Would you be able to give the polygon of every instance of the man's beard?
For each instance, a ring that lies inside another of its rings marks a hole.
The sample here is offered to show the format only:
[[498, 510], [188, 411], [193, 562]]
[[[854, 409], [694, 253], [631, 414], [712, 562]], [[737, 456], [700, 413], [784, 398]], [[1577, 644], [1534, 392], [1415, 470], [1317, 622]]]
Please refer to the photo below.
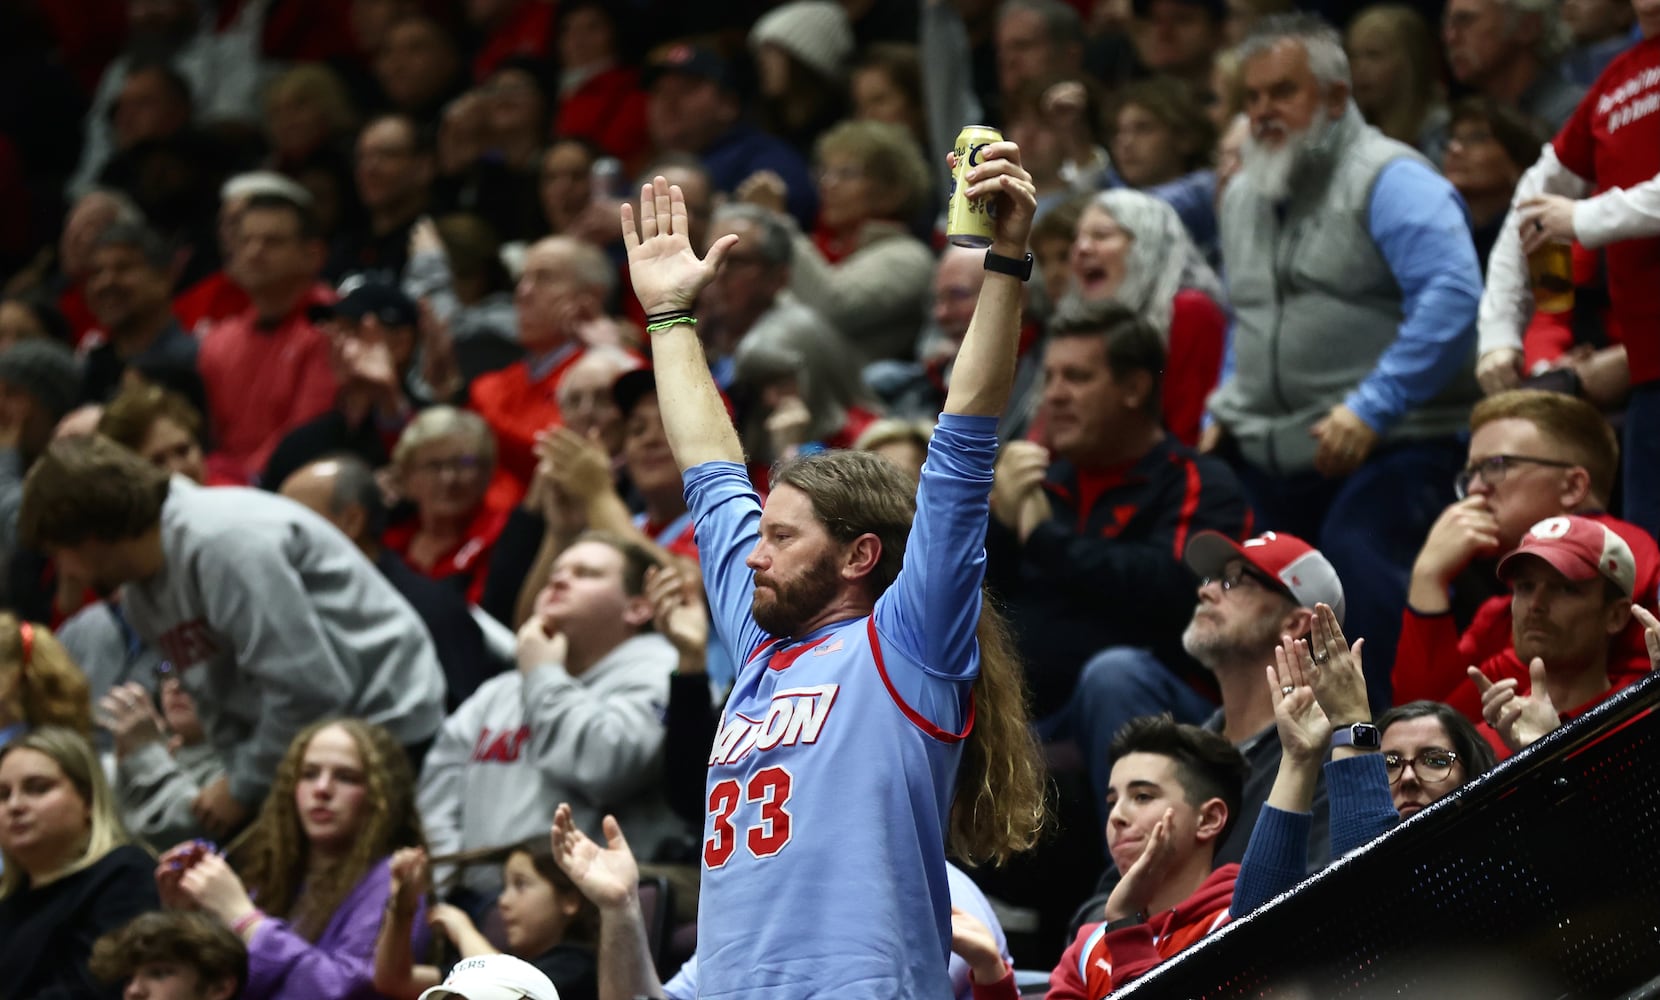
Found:
[[1289, 133], [1277, 147], [1271, 148], [1262, 145], [1255, 135], [1247, 135], [1242, 152], [1242, 177], [1248, 187], [1271, 202], [1280, 202], [1289, 197], [1294, 175], [1325, 142], [1333, 124], [1328, 120], [1299, 131]]
[[752, 617], [768, 635], [796, 637], [804, 631], [804, 626], [827, 608], [835, 596], [840, 581], [835, 568], [836, 555], [833, 550], [826, 552], [796, 579], [788, 582], [768, 578], [768, 589], [763, 590], [757, 574], [757, 586], [752, 601]]
[[1272, 649], [1279, 637], [1279, 620], [1268, 616], [1257, 617], [1234, 623], [1231, 628], [1211, 620], [1200, 622], [1199, 615], [1205, 608], [1201, 605], [1182, 634], [1182, 644], [1185, 651], [1208, 670], [1215, 670], [1218, 665], [1265, 651], [1266, 655], [1262, 667], [1272, 661]]

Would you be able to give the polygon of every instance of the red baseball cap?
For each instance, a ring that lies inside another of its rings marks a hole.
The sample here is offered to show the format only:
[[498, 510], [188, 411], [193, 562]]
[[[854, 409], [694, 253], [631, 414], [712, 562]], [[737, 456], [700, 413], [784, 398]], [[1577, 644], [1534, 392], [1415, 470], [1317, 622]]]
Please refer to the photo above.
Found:
[[1517, 568], [1517, 560], [1523, 557], [1534, 557], [1542, 560], [1570, 580], [1585, 581], [1600, 577], [1612, 581], [1628, 598], [1634, 594], [1636, 583], [1635, 559], [1631, 549], [1620, 535], [1599, 522], [1582, 516], [1568, 515], [1549, 518], [1536, 523], [1522, 539], [1517, 548], [1501, 560], [1497, 568], [1499, 579], [1508, 581]]
[[1321, 552], [1298, 537], [1287, 533], [1271, 531], [1239, 543], [1219, 532], [1206, 530], [1195, 534], [1187, 545], [1184, 558], [1188, 566], [1201, 577], [1218, 578], [1229, 561], [1240, 558], [1280, 583], [1302, 607], [1313, 608], [1316, 603], [1324, 603], [1331, 607], [1340, 625], [1344, 620], [1345, 602], [1342, 584], [1335, 570]]

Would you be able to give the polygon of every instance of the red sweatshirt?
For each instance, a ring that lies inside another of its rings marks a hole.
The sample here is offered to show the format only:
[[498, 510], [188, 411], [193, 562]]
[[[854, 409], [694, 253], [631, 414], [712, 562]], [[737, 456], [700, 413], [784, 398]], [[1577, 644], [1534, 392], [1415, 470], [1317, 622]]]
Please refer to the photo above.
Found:
[[573, 341], [556, 351], [553, 357], [542, 361], [546, 368], [540, 378], [533, 378], [527, 361], [521, 361], [501, 370], [481, 375], [471, 384], [469, 407], [484, 418], [496, 435], [498, 447], [498, 464], [518, 480], [521, 486], [528, 484], [538, 463], [533, 444], [537, 433], [561, 425], [561, 416], [556, 397], [558, 383], [564, 372], [584, 354], [583, 346]]
[[[1527, 665], [1521, 662], [1513, 648], [1511, 597], [1498, 594], [1482, 604], [1468, 628], [1459, 636], [1451, 613], [1424, 615], [1407, 606], [1392, 675], [1395, 704], [1421, 699], [1443, 701], [1478, 724], [1482, 721], [1479, 691], [1465, 673], [1466, 666], [1475, 665], [1492, 681], [1516, 678], [1524, 695], [1530, 690]], [[1642, 529], [1607, 514], [1585, 514], [1619, 534], [1632, 549], [1637, 570], [1637, 601], [1653, 611], [1656, 607], [1656, 590], [1660, 583], [1660, 546]], [[1616, 690], [1647, 674], [1650, 668], [1641, 627], [1634, 619], [1620, 638], [1608, 675]]]
[[[1095, 1000], [1142, 976], [1172, 956], [1229, 922], [1229, 911], [1239, 864], [1228, 864], [1216, 869], [1192, 895], [1170, 910], [1155, 915], [1145, 923], [1105, 933], [1103, 923], [1085, 924], [1052, 973], [1047, 1000]], [[974, 1000], [1018, 1000], [1012, 971], [996, 984], [974, 984]]]

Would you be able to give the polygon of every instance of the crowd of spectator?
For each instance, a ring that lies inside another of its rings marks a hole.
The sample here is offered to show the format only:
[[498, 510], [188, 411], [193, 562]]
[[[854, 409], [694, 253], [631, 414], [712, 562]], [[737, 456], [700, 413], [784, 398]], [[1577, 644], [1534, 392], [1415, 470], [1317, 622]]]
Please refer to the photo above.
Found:
[[[739, 663], [711, 622], [693, 520], [618, 212], [654, 176], [676, 185], [692, 252], [726, 249], [687, 312], [762, 497], [782, 463], [838, 449], [875, 453], [917, 481], [988, 278], [983, 255], [946, 239], [956, 131], [983, 122], [1017, 145], [1038, 205], [984, 534], [986, 588], [1007, 618], [1063, 824], [1091, 833], [1036, 848], [1068, 881], [1035, 887], [951, 866], [953, 987], [962, 998], [1014, 996], [1014, 966], [1054, 968], [1052, 997], [1101, 996], [1448, 794], [1660, 666], [1660, 0], [764, 0], [716, 5], [625, 0], [19, 0], [0, 24], [0, 390], [0, 997], [299, 998], [489, 996], [485, 984], [596, 998], [607, 981], [692, 998], [699, 869], [707, 867], [708, 764]], [[639, 864], [674, 875], [679, 933], [640, 970]], [[1012, 951], [995, 915], [1025, 908], [1043, 931]]]

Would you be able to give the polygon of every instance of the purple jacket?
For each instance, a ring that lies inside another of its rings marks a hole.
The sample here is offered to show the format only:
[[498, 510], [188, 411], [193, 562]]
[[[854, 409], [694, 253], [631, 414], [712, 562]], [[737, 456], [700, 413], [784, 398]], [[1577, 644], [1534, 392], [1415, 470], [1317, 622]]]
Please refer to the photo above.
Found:
[[[258, 925], [249, 946], [249, 975], [242, 997], [246, 1000], [364, 1000], [378, 996], [373, 987], [375, 943], [390, 893], [389, 857], [373, 866], [347, 896], [314, 944], [301, 936], [284, 920], [269, 917]], [[424, 900], [416, 914], [414, 941], [417, 956], [425, 950], [428, 936]]]

